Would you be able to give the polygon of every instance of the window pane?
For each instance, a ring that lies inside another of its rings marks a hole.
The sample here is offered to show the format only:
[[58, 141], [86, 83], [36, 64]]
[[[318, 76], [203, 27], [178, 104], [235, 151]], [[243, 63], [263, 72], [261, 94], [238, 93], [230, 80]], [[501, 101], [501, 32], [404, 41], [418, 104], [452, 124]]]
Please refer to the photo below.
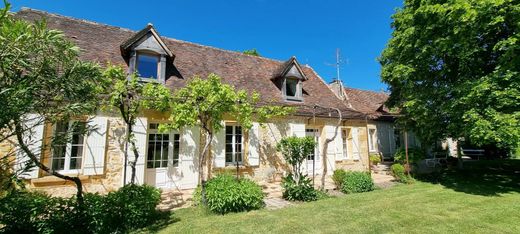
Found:
[[233, 162], [232, 155], [232, 153], [226, 153], [226, 163], [230, 163]]
[[236, 161], [241, 163], [242, 161], [242, 154], [241, 153], [237, 153], [236, 156]]
[[156, 79], [157, 77], [158, 65], [159, 60], [158, 56], [149, 55], [143, 54], [139, 54], [137, 57], [137, 70], [140, 77], [147, 78], [151, 78]]
[[286, 96], [293, 97], [295, 97], [297, 92], [297, 88], [298, 82], [297, 80], [287, 79], [286, 80]]
[[226, 126], [226, 134], [230, 135], [233, 134], [233, 126]]

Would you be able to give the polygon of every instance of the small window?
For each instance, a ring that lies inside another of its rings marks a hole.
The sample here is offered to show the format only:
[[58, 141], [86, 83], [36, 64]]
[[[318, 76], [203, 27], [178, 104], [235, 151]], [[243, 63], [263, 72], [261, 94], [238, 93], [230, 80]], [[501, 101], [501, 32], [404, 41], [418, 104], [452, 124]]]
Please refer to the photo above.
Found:
[[139, 77], [153, 79], [157, 79], [158, 75], [159, 56], [155, 55], [139, 53], [137, 56], [137, 72], [139, 76]]
[[242, 153], [243, 155], [242, 134], [242, 130], [241, 126], [233, 125], [227, 125], [225, 128], [225, 139], [226, 143], [225, 150], [226, 160], [226, 164], [242, 164], [243, 160]]
[[157, 130], [158, 124], [154, 123], [150, 123], [148, 133], [148, 140], [147, 163], [147, 168], [164, 168], [168, 167], [168, 161], [171, 161], [172, 166], [177, 167], [179, 162], [180, 135], [176, 133], [159, 133]]
[[372, 151], [376, 151], [375, 139], [375, 135], [376, 131], [375, 129], [369, 129], [369, 150]]
[[342, 132], [342, 139], [343, 149], [343, 153], [342, 155], [344, 159], [348, 159], [348, 143], [349, 129], [343, 129]]
[[315, 142], [317, 143], [313, 152], [311, 152], [311, 154], [307, 156], [307, 160], [314, 160], [319, 153], [319, 133], [318, 129], [306, 129], [306, 136], [314, 138]]
[[298, 80], [292, 79], [287, 79], [286, 82], [286, 86], [285, 88], [286, 92], [286, 96], [289, 97], [297, 97], [298, 92], [297, 87], [298, 89]]
[[[52, 148], [52, 163], [51, 167], [53, 170], [65, 172], [74, 173], [81, 169], [85, 138], [83, 132], [87, 123], [84, 122], [72, 121], [70, 122], [58, 122], [55, 127], [53, 147]], [[73, 130], [69, 132], [71, 128]]]

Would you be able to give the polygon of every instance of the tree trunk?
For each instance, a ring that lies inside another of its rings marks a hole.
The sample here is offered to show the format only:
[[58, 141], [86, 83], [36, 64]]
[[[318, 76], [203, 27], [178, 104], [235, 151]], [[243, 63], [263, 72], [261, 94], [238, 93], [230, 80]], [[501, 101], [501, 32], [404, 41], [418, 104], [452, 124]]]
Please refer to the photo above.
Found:
[[334, 141], [338, 134], [339, 129], [342, 124], [342, 114], [340, 110], [336, 108], [330, 108], [333, 109], [338, 113], [338, 117], [339, 117], [334, 130], [334, 136], [325, 140], [322, 153], [323, 167], [323, 171], [321, 181], [321, 189], [324, 190], [325, 188], [325, 181], [327, 174], [328, 170], [327, 165], [327, 155], [328, 145], [329, 143]]
[[82, 184], [81, 180], [77, 177], [73, 177], [64, 175], [57, 172], [51, 169], [39, 161], [35, 154], [31, 151], [25, 143], [23, 139], [23, 129], [18, 121], [15, 124], [15, 131], [18, 143], [23, 151], [30, 159], [35, 165], [44, 171], [52, 175], [62, 179], [74, 182], [76, 186], [77, 190], [76, 196], [77, 200], [77, 204], [80, 209], [84, 209], [84, 200], [83, 195]]
[[458, 164], [458, 168], [459, 170], [463, 170], [464, 169], [462, 155], [460, 144], [460, 138], [457, 142], [457, 152]]
[[204, 128], [206, 132], [206, 141], [203, 150], [200, 154], [199, 159], [199, 183], [201, 186], [201, 196], [202, 204], [205, 205], [207, 204], [206, 197], [206, 174], [204, 168], [205, 168], [206, 158], [206, 154], [210, 144], [213, 138], [213, 134], [211, 130], [209, 128], [205, 127]]

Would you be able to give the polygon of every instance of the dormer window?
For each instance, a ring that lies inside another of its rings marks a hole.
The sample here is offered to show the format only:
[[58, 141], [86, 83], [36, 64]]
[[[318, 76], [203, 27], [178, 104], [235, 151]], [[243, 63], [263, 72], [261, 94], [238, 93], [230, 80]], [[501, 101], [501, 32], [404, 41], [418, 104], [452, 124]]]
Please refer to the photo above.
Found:
[[147, 79], [157, 79], [158, 77], [160, 60], [160, 56], [151, 54], [143, 53], [138, 53], [137, 55], [137, 59], [136, 63], [137, 73], [139, 77]]
[[152, 24], [148, 24], [144, 29], [138, 32], [121, 44], [120, 48], [122, 55], [128, 63], [129, 73], [132, 74], [136, 73], [142, 82], [156, 82], [164, 84], [167, 78], [166, 76], [168, 63], [172, 63], [175, 56], [168, 48], [156, 31]]
[[284, 88], [284, 96], [286, 100], [299, 101], [303, 100], [302, 99], [302, 95], [301, 82], [298, 78], [287, 77], [286, 79], [285, 77]]
[[300, 66], [294, 57], [293, 57], [283, 64], [280, 68], [279, 72], [277, 72], [273, 78], [272, 78], [280, 89], [283, 97], [285, 101], [290, 101], [303, 102], [303, 82], [307, 80], [307, 78], [303, 72]]

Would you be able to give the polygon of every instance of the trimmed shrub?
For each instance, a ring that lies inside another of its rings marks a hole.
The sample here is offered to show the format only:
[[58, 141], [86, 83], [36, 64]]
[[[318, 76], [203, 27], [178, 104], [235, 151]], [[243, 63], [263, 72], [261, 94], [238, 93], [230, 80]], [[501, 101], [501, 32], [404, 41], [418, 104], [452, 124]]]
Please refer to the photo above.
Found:
[[341, 190], [342, 192], [347, 194], [354, 193], [359, 193], [366, 192], [374, 190], [375, 187], [372, 179], [370, 174], [365, 172], [361, 172], [349, 171], [346, 175], [342, 185]]
[[412, 183], [413, 181], [413, 180], [410, 176], [406, 175], [405, 167], [401, 164], [393, 164], [391, 167], [391, 172], [394, 177], [400, 182], [405, 183]]
[[88, 193], [84, 195], [85, 205], [83, 210], [77, 207], [75, 197], [69, 198], [61, 198], [51, 197], [42, 193], [19, 190], [12, 191], [5, 197], [0, 200], [0, 226], [4, 225], [2, 231], [9, 233], [68, 233], [72, 230], [79, 230], [84, 233], [123, 233], [135, 229], [144, 227], [154, 222], [158, 214], [155, 208], [160, 201], [160, 190], [150, 186], [127, 185], [117, 191], [104, 195]]
[[[264, 195], [260, 186], [251, 180], [243, 178], [237, 180], [237, 178], [233, 176], [225, 174], [221, 174], [207, 181], [206, 186], [206, 196], [207, 206], [211, 211], [219, 214], [223, 214], [231, 212], [237, 212], [248, 211], [262, 208], [264, 205], [263, 201]], [[197, 199], [201, 199], [199, 194]]]
[[334, 170], [332, 177], [333, 182], [334, 182], [337, 189], [340, 190], [343, 182], [346, 176], [347, 172], [343, 169], [336, 169], [338, 170]]
[[[421, 160], [425, 158], [426, 154], [425, 153], [422, 149], [418, 148], [409, 148], [408, 151], [408, 159], [411, 164], [417, 163]], [[406, 163], [406, 152], [405, 148], [400, 148], [395, 152], [394, 157], [394, 161], [399, 163], [402, 164]]]
[[372, 165], [377, 165], [381, 162], [381, 158], [380, 155], [376, 154], [370, 154], [369, 159], [370, 160]]
[[290, 201], [314, 201], [318, 200], [319, 194], [314, 188], [312, 184], [312, 180], [305, 175], [300, 175], [299, 183], [295, 180], [293, 174], [290, 174], [283, 178], [282, 185], [284, 189], [283, 194], [283, 198]]

